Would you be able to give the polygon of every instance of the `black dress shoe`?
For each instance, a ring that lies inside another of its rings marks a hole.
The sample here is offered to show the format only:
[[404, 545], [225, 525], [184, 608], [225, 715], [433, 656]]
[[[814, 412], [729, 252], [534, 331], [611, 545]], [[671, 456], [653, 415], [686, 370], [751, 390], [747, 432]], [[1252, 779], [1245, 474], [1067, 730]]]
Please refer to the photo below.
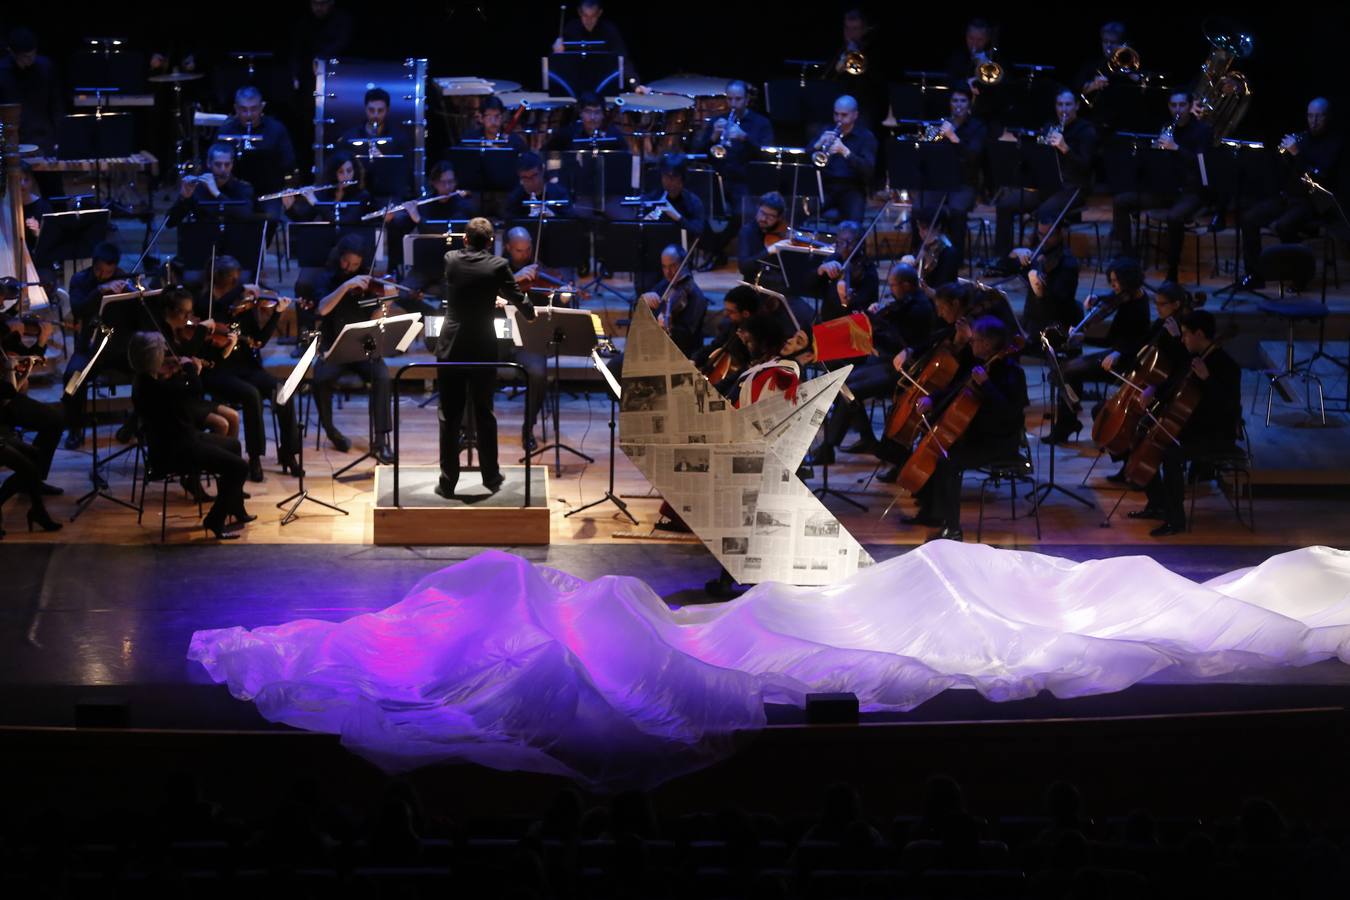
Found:
[[799, 466], [795, 473], [796, 477], [802, 481], [808, 481], [814, 478], [814, 473], [812, 467], [804, 461], [803, 464]]
[[39, 489], [40, 493], [44, 496], [59, 496], [65, 493], [63, 488], [44, 481], [40, 484]]
[[941, 540], [949, 540], [959, 542], [963, 542], [963, 533], [962, 529], [958, 527], [945, 526], [929, 538], [926, 542]]
[[1265, 279], [1254, 274], [1248, 274], [1240, 281], [1239, 285], [1242, 289], [1249, 290], [1258, 290], [1263, 289], [1267, 286]]
[[225, 517], [223, 513], [219, 515], [210, 514], [203, 520], [202, 525], [209, 537], [213, 537], [217, 540], [239, 540], [240, 534], [225, 530]]
[[901, 524], [929, 527], [942, 527], [942, 522], [922, 512], [912, 515], [904, 515], [900, 517]]
[[504, 483], [505, 479], [504, 474], [499, 472], [496, 476], [490, 478], [484, 477], [483, 482], [484, 486], [490, 491], [494, 493], [500, 490]]
[[1120, 470], [1115, 473], [1106, 476], [1105, 480], [1114, 484], [1124, 485], [1129, 484], [1125, 473], [1126, 469], [1123, 465]]
[[63, 444], [64, 449], [71, 451], [79, 450], [84, 444], [85, 436], [83, 430], [69, 432]]
[[846, 447], [841, 448], [843, 452], [851, 454], [863, 454], [870, 455], [875, 453], [878, 447], [878, 442], [875, 440], [870, 440], [864, 437], [858, 441]]
[[120, 426], [115, 434], [115, 439], [120, 443], [126, 444], [130, 442], [135, 436], [134, 422], [131, 420], [127, 420]]
[[238, 511], [230, 514], [229, 518], [231, 519], [233, 527], [240, 527], [258, 519], [257, 515], [250, 514], [245, 510], [241, 506]]
[[189, 497], [189, 498], [198, 503], [208, 503], [215, 500], [215, 496], [206, 492], [199, 479], [196, 475], [180, 477], [180, 483]]
[[1163, 524], [1155, 528], [1150, 531], [1150, 536], [1155, 537], [1165, 537], [1183, 533], [1185, 529], [1183, 525], [1179, 525], [1172, 523], [1164, 522]]
[[433, 492], [446, 499], [454, 499], [456, 485], [449, 482], [442, 478], [438, 482]]
[[539, 446], [537, 441], [532, 434], [524, 437], [522, 443], [524, 451], [527, 454], [533, 453]]
[[327, 430], [327, 436], [334, 449], [338, 452], [343, 453], [347, 453], [351, 448], [351, 441], [336, 429]]
[[286, 454], [278, 456], [278, 463], [281, 470], [284, 474], [295, 476], [299, 476], [304, 474], [294, 454]]
[[1063, 444], [1075, 438], [1078, 433], [1082, 430], [1082, 422], [1075, 420], [1071, 425], [1063, 426], [1058, 425], [1052, 429], [1050, 433], [1044, 440], [1045, 443], [1053, 445]]
[[378, 463], [385, 465], [392, 465], [394, 461], [394, 455], [388, 444], [383, 441], [378, 441], [372, 449], [372, 454]]
[[834, 464], [835, 460], [834, 448], [827, 444], [820, 446], [803, 461], [803, 465], [808, 466], [815, 466], [817, 465], [826, 466]]
[[1164, 510], [1156, 507], [1147, 506], [1144, 508], [1127, 512], [1127, 517], [1131, 519], [1142, 520], [1164, 520], [1166, 515]]
[[893, 484], [897, 481], [901, 470], [900, 465], [892, 465], [876, 476], [876, 480], [883, 483]]
[[250, 457], [249, 462], [249, 469], [248, 480], [254, 482], [263, 482], [265, 477], [263, 471], [261, 459], [258, 457]]

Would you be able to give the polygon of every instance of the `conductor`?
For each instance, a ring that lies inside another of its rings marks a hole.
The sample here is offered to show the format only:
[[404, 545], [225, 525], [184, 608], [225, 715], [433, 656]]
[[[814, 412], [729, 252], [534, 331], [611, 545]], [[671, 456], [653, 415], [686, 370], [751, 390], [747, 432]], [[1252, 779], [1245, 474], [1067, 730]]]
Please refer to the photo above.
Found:
[[[534, 319], [533, 305], [515, 282], [508, 260], [493, 253], [494, 229], [488, 218], [476, 217], [466, 224], [465, 249], [450, 251], [445, 255], [445, 316], [436, 357], [442, 362], [497, 362], [498, 352], [493, 321], [499, 297], [517, 306], [526, 319]], [[495, 493], [505, 481], [498, 464], [496, 420], [492, 409], [497, 373], [488, 368], [460, 370], [447, 366], [438, 371], [441, 475], [435, 492], [446, 499], [453, 496], [459, 476], [460, 433], [467, 399], [472, 401], [483, 485]]]

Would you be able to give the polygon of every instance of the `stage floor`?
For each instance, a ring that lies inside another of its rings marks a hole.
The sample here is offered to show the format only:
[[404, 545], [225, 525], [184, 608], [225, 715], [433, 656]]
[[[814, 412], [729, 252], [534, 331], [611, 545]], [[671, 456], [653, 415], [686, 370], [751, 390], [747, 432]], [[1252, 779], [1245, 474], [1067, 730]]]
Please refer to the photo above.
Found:
[[[273, 625], [304, 618], [339, 620], [384, 608], [396, 601], [423, 576], [479, 552], [473, 547], [401, 548], [340, 545], [313, 546], [127, 547], [80, 545], [20, 546], [0, 543], [0, 569], [8, 574], [0, 636], [9, 651], [0, 656], [0, 726], [70, 726], [79, 703], [124, 705], [132, 727], [198, 730], [277, 728], [260, 719], [253, 704], [236, 701], [185, 656], [194, 630]], [[1350, 707], [1350, 668], [1333, 661], [1243, 682], [1197, 684], [1164, 673], [1118, 694], [1059, 701], [1047, 694], [1023, 701], [995, 704], [967, 690], [945, 692], [912, 712], [869, 717], [867, 721], [904, 723], [1075, 717], [1174, 715], [1254, 710]], [[709, 602], [701, 585], [717, 573], [717, 565], [700, 546], [620, 544], [519, 548], [519, 556], [589, 579], [609, 574], [641, 576], [673, 606]], [[1159, 548], [1150, 556], [1197, 581], [1261, 561], [1285, 546], [1194, 546]], [[1138, 547], [1056, 546], [1055, 553], [1078, 560], [1138, 553]], [[771, 723], [789, 724], [803, 721], [800, 709], [770, 708]], [[877, 547], [878, 557], [889, 558], [905, 548]]]

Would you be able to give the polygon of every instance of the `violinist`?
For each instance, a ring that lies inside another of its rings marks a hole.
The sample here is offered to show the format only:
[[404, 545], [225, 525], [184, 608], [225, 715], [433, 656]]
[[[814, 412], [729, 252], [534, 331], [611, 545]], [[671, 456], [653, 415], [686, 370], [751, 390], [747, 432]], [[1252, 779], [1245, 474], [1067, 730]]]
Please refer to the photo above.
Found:
[[[163, 334], [156, 332], [138, 332], [131, 337], [128, 356], [131, 367], [136, 374], [132, 395], [137, 413], [144, 424], [148, 453], [158, 467], [169, 470], [209, 471], [217, 476], [217, 492], [212, 506], [202, 523], [208, 534], [219, 540], [238, 538], [228, 528], [255, 520], [244, 508], [243, 487], [248, 471], [237, 440], [223, 435], [202, 433], [197, 415], [200, 392], [196, 369], [191, 360], [174, 356]], [[182, 291], [183, 304], [190, 304], [191, 295]]]
[[[438, 199], [420, 204], [412, 200], [405, 202], [402, 207], [385, 214], [386, 243], [391, 270], [405, 263], [403, 255], [403, 238], [410, 233], [429, 234], [442, 234], [448, 231], [446, 222], [465, 221], [476, 214], [477, 204], [467, 195], [468, 191], [459, 191], [455, 170], [449, 161], [440, 161], [433, 166], [428, 176], [429, 196]], [[420, 288], [426, 285], [416, 284], [410, 286]]]
[[816, 274], [822, 286], [818, 293], [822, 298], [820, 318], [827, 321], [857, 311], [863, 311], [876, 303], [879, 295], [879, 279], [876, 264], [867, 257], [864, 248], [857, 249], [861, 231], [858, 223], [846, 220], [837, 227], [835, 238], [835, 251], [831, 258], [817, 267]]
[[[315, 185], [303, 189], [299, 194], [283, 196], [280, 200], [288, 219], [299, 222], [330, 221], [336, 224], [356, 224], [372, 205], [370, 194], [364, 185], [365, 172], [360, 162], [346, 148], [326, 156], [323, 170]], [[326, 188], [322, 201], [317, 195], [316, 188]]]
[[[1144, 509], [1131, 512], [1129, 517], [1140, 519], [1161, 519], [1162, 523], [1150, 532], [1151, 536], [1162, 537], [1183, 533], [1186, 525], [1184, 499], [1186, 462], [1196, 458], [1236, 452], [1236, 442], [1240, 433], [1242, 413], [1241, 390], [1241, 369], [1229, 354], [1215, 342], [1216, 324], [1213, 314], [1196, 309], [1185, 316], [1180, 323], [1181, 342], [1190, 355], [1189, 365], [1182, 370], [1182, 379], [1198, 386], [1199, 401], [1176, 436], [1178, 442], [1168, 441], [1159, 470], [1145, 487], [1148, 501]], [[1154, 400], [1155, 392], [1151, 387], [1143, 396], [1146, 403]], [[1166, 387], [1155, 395], [1166, 396]]]
[[[950, 230], [943, 226], [955, 247], [958, 269], [965, 257], [969, 213], [976, 205], [980, 181], [980, 173], [988, 131], [986, 124], [973, 115], [971, 89], [963, 84], [950, 90], [949, 117], [941, 122], [939, 139], [955, 146], [960, 166], [961, 185], [952, 191], [925, 190], [919, 193], [919, 204], [930, 209], [939, 208], [945, 199], [945, 208]], [[934, 283], [943, 283], [937, 279], [930, 279]]]
[[1079, 263], [1070, 250], [1068, 227], [1061, 222], [1058, 227], [1054, 227], [1056, 217], [1047, 213], [1038, 216], [1036, 239], [1042, 251], [1037, 255], [1029, 248], [1018, 248], [1011, 252], [1021, 268], [1021, 276], [1027, 287], [1023, 318], [1027, 332], [1037, 334], [1047, 327], [1055, 326], [1067, 332], [1081, 319], [1081, 309], [1077, 300], [1080, 271]]
[[826, 153], [826, 164], [820, 171], [824, 195], [822, 216], [833, 221], [848, 219], [860, 221], [863, 216], [876, 161], [878, 145], [876, 138], [860, 119], [859, 105], [855, 98], [846, 94], [836, 98], [833, 109], [833, 125], [821, 132], [811, 144], [811, 149]]
[[833, 463], [833, 449], [840, 447], [850, 430], [856, 430], [860, 440], [842, 450], [852, 454], [875, 453], [879, 446], [864, 401], [891, 396], [899, 377], [896, 362], [927, 343], [935, 327], [936, 317], [932, 300], [921, 288], [917, 272], [912, 266], [900, 263], [892, 267], [888, 275], [889, 301], [881, 300], [866, 309], [872, 325], [874, 354], [856, 362], [845, 383], [855, 399], [849, 401], [841, 395], [836, 401], [836, 409], [827, 421], [822, 445], [813, 453], [813, 462], [820, 464]]
[[725, 395], [735, 385], [734, 376], [744, 369], [748, 361], [746, 348], [737, 334], [738, 328], [751, 318], [759, 314], [761, 309], [760, 294], [747, 285], [737, 285], [726, 292], [723, 302], [723, 314], [712, 342], [696, 354], [693, 360], [697, 368], [706, 375], [716, 389]]
[[[963, 471], [996, 461], [1017, 458], [1025, 425], [1024, 411], [1028, 403], [1025, 374], [1014, 358], [1003, 358], [986, 367], [986, 361], [1006, 348], [1012, 336], [1004, 322], [993, 316], [981, 316], [969, 327], [969, 354], [955, 383], [959, 386], [968, 383], [978, 388], [979, 406], [965, 432], [937, 461], [932, 475], [916, 495], [918, 510], [916, 515], [903, 518], [902, 522], [938, 528], [935, 539], [963, 540], [960, 522], [960, 490]], [[943, 395], [923, 397], [917, 401], [919, 411], [933, 423], [945, 405], [963, 392], [952, 390]]]
[[[1143, 271], [1138, 261], [1130, 258], [1119, 258], [1108, 264], [1107, 274], [1112, 293], [1105, 297], [1089, 296], [1083, 301], [1084, 311], [1095, 318], [1111, 316], [1111, 323], [1104, 340], [1108, 349], [1082, 355], [1068, 362], [1063, 368], [1065, 385], [1080, 395], [1086, 382], [1113, 382], [1117, 380], [1109, 374], [1123, 360], [1132, 360], [1149, 338], [1149, 296], [1144, 287]], [[1065, 392], [1061, 392], [1055, 424], [1045, 442], [1053, 444], [1065, 443], [1081, 430], [1078, 411], [1070, 402]]]
[[[0, 353], [0, 465], [10, 469], [11, 473], [0, 485], [0, 509], [11, 496], [21, 492], [28, 495], [31, 504], [27, 513], [28, 531], [36, 526], [47, 532], [59, 530], [62, 526], [53, 520], [45, 507], [44, 495], [53, 492], [44, 482], [50, 462], [49, 458], [44, 462], [45, 451], [21, 440], [10, 416], [10, 406], [26, 396], [28, 376], [32, 357], [6, 352]], [[55, 439], [47, 434], [47, 439], [55, 450]], [[4, 537], [6, 531], [0, 526], [0, 538]]]
[[377, 202], [383, 204], [396, 197], [407, 196], [411, 185], [411, 149], [403, 138], [393, 130], [389, 117], [391, 98], [388, 91], [380, 87], [370, 87], [364, 95], [365, 122], [348, 130], [339, 138], [338, 143], [351, 151], [356, 158], [363, 161], [369, 171], [370, 182], [368, 186]]
[[175, 227], [191, 215], [195, 219], [244, 221], [253, 215], [255, 194], [253, 185], [234, 176], [235, 150], [229, 143], [218, 142], [211, 145], [206, 154], [208, 172], [199, 176], [186, 176], [180, 180], [179, 195], [167, 212], [167, 225]]
[[1198, 156], [1206, 151], [1212, 143], [1212, 132], [1208, 123], [1196, 119], [1192, 112], [1193, 98], [1189, 91], [1179, 90], [1172, 93], [1168, 102], [1170, 124], [1164, 128], [1154, 143], [1154, 148], [1173, 152], [1179, 169], [1177, 189], [1167, 192], [1125, 192], [1114, 197], [1112, 237], [1120, 244], [1122, 256], [1135, 256], [1131, 216], [1145, 209], [1164, 208], [1167, 227], [1167, 281], [1176, 281], [1185, 238], [1185, 225], [1202, 206], [1203, 200]]
[[[361, 270], [369, 268], [369, 251], [361, 234], [349, 234], [340, 239], [330, 256], [316, 309], [320, 324], [321, 338], [320, 351], [327, 354], [346, 324], [376, 319], [382, 312], [382, 302], [391, 298], [385, 295], [384, 288]], [[388, 437], [392, 429], [390, 400], [391, 392], [389, 371], [383, 359], [365, 360], [342, 363], [319, 362], [313, 372], [313, 387], [321, 425], [335, 450], [344, 453], [351, 449], [351, 441], [336, 428], [332, 414], [334, 385], [343, 372], [353, 372], [370, 384], [368, 416], [375, 439], [370, 451], [379, 463], [389, 464], [393, 459]]]
[[[527, 453], [538, 447], [532, 432], [545, 397], [547, 381], [547, 360], [542, 354], [519, 347], [513, 347], [507, 352], [509, 359], [525, 367], [529, 389], [527, 393], [527, 407], [522, 435], [522, 444]], [[504, 241], [505, 255], [516, 284], [522, 292], [528, 294], [537, 283], [546, 281], [561, 285], [562, 281], [545, 273], [534, 260], [534, 244], [532, 234], [523, 227], [517, 226], [509, 230]], [[499, 298], [497, 317], [503, 317], [504, 301]]]
[[124, 303], [110, 307], [107, 314], [112, 321], [105, 322], [100, 308], [106, 295], [125, 293], [133, 288], [132, 278], [119, 267], [120, 253], [116, 245], [105, 241], [94, 247], [89, 267], [75, 274], [68, 284], [71, 311], [76, 323], [75, 351], [67, 363], [63, 379], [66, 384], [91, 361], [101, 340], [101, 328], [112, 328], [109, 344], [80, 390], [73, 396], [63, 394], [61, 399], [67, 432], [65, 450], [76, 450], [83, 446], [84, 436], [86, 393], [97, 375], [105, 371], [124, 372], [127, 341], [132, 330], [146, 325], [134, 320], [136, 311], [124, 309]]
[[506, 114], [504, 104], [498, 96], [492, 95], [482, 102], [478, 114], [479, 124], [465, 131], [461, 137], [462, 141], [476, 144], [489, 143], [521, 153], [529, 149], [520, 134], [514, 133], [507, 134], [504, 130]]
[[239, 431], [239, 415], [232, 407], [204, 398], [205, 389], [201, 379], [202, 372], [217, 365], [232, 354], [239, 338], [223, 321], [208, 319], [199, 321], [194, 318], [194, 300], [190, 291], [173, 287], [160, 296], [164, 334], [174, 357], [188, 362], [195, 374], [192, 400], [187, 413], [196, 428], [231, 438], [237, 438]]
[[949, 217], [945, 208], [915, 210], [911, 217], [915, 230], [917, 251], [908, 260], [918, 273], [923, 284], [940, 285], [957, 281], [960, 267], [960, 255], [947, 235], [947, 225]]
[[788, 238], [788, 226], [786, 214], [786, 201], [780, 193], [773, 191], [759, 197], [754, 220], [742, 226], [738, 235], [737, 265], [742, 277], [747, 281], [754, 281], [763, 269], [762, 262], [772, 262], [773, 281], [764, 281], [765, 286], [778, 289], [784, 286], [773, 249], [775, 245]]
[[1080, 107], [1078, 94], [1066, 89], [1057, 94], [1055, 102], [1055, 120], [1044, 128], [1038, 140], [1057, 151], [1061, 183], [1058, 188], [1048, 193], [1028, 188], [1003, 188], [995, 201], [996, 225], [993, 253], [1000, 263], [995, 267], [1003, 274], [1016, 274], [1018, 263], [1007, 257], [1013, 246], [1013, 225], [1015, 216], [1032, 209], [1036, 209], [1038, 221], [1047, 214], [1053, 221], [1071, 202], [1082, 205], [1092, 188], [1093, 164], [1097, 143], [1097, 131], [1091, 123], [1079, 115]]
[[[274, 398], [279, 381], [264, 368], [261, 351], [276, 331], [280, 316], [291, 303], [291, 299], [268, 295], [259, 285], [241, 285], [239, 264], [229, 256], [216, 259], [214, 314], [238, 328], [238, 343], [231, 352], [201, 374], [202, 384], [212, 397], [239, 406], [243, 415], [245, 449], [249, 460], [249, 481], [263, 482], [262, 458], [266, 449], [267, 430], [264, 415], [264, 398]], [[299, 470], [295, 457], [299, 438], [291, 405], [274, 404], [280, 435], [277, 458], [284, 473]]]
[[675, 244], [663, 249], [661, 256], [661, 280], [654, 285], [651, 290], [642, 294], [641, 298], [657, 316], [659, 322], [685, 356], [692, 359], [703, 344], [703, 325], [709, 302], [688, 267], [680, 268], [686, 254]]
[[31, 455], [42, 492], [53, 495], [63, 493], [61, 489], [46, 483], [54, 455], [64, 428], [64, 414], [60, 404], [40, 402], [32, 398], [27, 391], [27, 373], [44, 359], [47, 345], [53, 332], [53, 324], [30, 313], [22, 317], [5, 315], [0, 316], [0, 352], [16, 366], [23, 377], [16, 377], [12, 386], [16, 389], [8, 399], [0, 400], [0, 436], [6, 428], [35, 432]]

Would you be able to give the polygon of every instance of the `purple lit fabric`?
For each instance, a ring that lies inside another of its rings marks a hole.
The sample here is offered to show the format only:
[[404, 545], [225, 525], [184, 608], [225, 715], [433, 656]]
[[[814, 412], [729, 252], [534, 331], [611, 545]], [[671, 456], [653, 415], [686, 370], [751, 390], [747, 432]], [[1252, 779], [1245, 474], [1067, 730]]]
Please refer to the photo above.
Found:
[[1201, 584], [1176, 575], [1145, 556], [1081, 562], [942, 540], [869, 568], [830, 589], [763, 584], [730, 603], [672, 610], [639, 578], [608, 576], [589, 583], [495, 550], [430, 575], [393, 607], [338, 623], [310, 620], [248, 630], [240, 627], [194, 633], [189, 654], [239, 699], [252, 700], [267, 719], [341, 736], [345, 745], [391, 772], [449, 760], [563, 775], [599, 788], [653, 784], [731, 753], [734, 732], [762, 727], [764, 701], [800, 703], [808, 691], [849, 691], [865, 710], [909, 710], [947, 688], [965, 687], [998, 701], [1030, 697], [1044, 688], [1063, 698], [1115, 691], [1166, 670], [1200, 678], [1307, 664], [1333, 656], [1350, 663], [1350, 553], [1319, 547], [1298, 550]]

